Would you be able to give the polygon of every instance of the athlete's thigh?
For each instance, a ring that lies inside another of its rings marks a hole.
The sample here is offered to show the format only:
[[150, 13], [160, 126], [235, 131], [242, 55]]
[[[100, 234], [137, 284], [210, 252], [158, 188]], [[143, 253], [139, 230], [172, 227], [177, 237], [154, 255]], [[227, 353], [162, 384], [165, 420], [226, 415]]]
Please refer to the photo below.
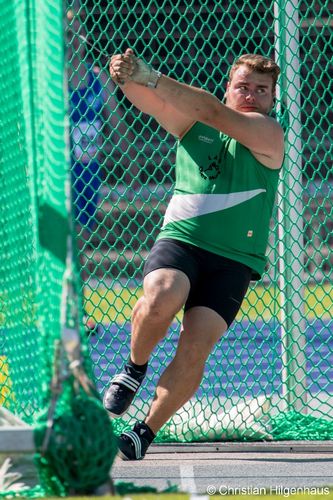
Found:
[[152, 271], [163, 268], [175, 269], [183, 272], [188, 278], [192, 286], [194, 285], [200, 272], [200, 266], [196, 252], [198, 249], [186, 243], [170, 238], [162, 238], [155, 243], [149, 254], [144, 266], [144, 276], [147, 276]]
[[240, 308], [250, 282], [251, 276], [251, 270], [246, 266], [231, 260], [222, 258], [214, 270], [207, 268], [206, 272], [202, 272], [195, 288], [191, 292], [185, 307], [186, 310], [197, 306], [201, 306], [209, 308], [216, 312], [224, 319], [228, 326], [233, 322]]
[[187, 299], [190, 288], [194, 284], [199, 273], [199, 268], [195, 253], [191, 245], [172, 239], [162, 238], [155, 243], [148, 257], [144, 267], [144, 287], [145, 295], [148, 294], [150, 300], [164, 300], [164, 308], [170, 305], [173, 309], [175, 305], [180, 306], [177, 311], [182, 307]]

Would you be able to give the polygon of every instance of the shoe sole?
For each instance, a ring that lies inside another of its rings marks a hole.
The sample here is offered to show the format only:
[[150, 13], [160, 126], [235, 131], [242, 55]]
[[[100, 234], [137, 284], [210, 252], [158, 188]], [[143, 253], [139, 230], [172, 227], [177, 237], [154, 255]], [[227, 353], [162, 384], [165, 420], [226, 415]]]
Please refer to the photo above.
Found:
[[124, 412], [120, 414], [115, 414], [111, 412], [105, 408], [105, 409], [108, 413], [110, 417], [115, 419], [118, 418], [119, 418], [127, 412]]
[[120, 459], [121, 457], [121, 460], [126, 461], [138, 461], [143, 459], [145, 457], [138, 458], [140, 459], [134, 458], [130, 458], [125, 455], [122, 451], [118, 450], [118, 455]]

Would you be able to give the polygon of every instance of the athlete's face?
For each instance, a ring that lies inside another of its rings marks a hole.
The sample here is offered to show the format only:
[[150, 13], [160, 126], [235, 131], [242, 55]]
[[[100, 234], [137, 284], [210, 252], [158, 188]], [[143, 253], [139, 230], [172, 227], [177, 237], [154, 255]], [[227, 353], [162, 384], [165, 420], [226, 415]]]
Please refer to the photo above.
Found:
[[273, 107], [274, 97], [272, 86], [272, 76], [269, 74], [264, 74], [253, 71], [247, 65], [243, 64], [236, 69], [230, 82], [228, 82], [226, 94], [225, 94], [227, 106], [237, 111], [244, 112], [256, 112], [264, 114], [268, 114]]

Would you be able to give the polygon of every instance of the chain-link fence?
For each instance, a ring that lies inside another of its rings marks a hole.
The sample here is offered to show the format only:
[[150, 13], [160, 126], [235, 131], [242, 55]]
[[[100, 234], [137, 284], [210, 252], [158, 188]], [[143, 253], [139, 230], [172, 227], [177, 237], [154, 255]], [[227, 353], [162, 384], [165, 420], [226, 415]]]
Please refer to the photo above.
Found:
[[[175, 139], [164, 131], [152, 118], [137, 111], [107, 77], [107, 59], [100, 52], [111, 54], [124, 51], [128, 47], [164, 73], [190, 84], [205, 88], [222, 100], [230, 64], [242, 53], [255, 52], [275, 58], [282, 70], [278, 88], [277, 114], [286, 131], [286, 160], [281, 180], [268, 251], [269, 267], [261, 283], [251, 286], [238, 318], [210, 356], [204, 378], [194, 401], [168, 424], [162, 437], [190, 440], [206, 438], [281, 438], [287, 435], [299, 438], [306, 435], [286, 421], [292, 417], [326, 417], [333, 414], [332, 385], [332, 289], [330, 279], [332, 264], [332, 201], [333, 195], [332, 156], [332, 2], [261, 1], [199, 2], [189, 0], [182, 3], [163, 2], [159, 7], [153, 1], [144, 6], [139, 2], [115, 2], [105, 4], [83, 1], [69, 5], [74, 17], [68, 32], [68, 69], [70, 76], [76, 77], [77, 86], [70, 84], [70, 94], [84, 93], [94, 101], [89, 110], [96, 114], [90, 123], [86, 114], [77, 116], [82, 131], [78, 141], [73, 134], [72, 154], [79, 147], [82, 154], [72, 160], [85, 171], [91, 163], [99, 164], [89, 182], [93, 183], [98, 176], [99, 190], [98, 208], [89, 218], [90, 230], [78, 224], [86, 310], [91, 330], [91, 352], [100, 389], [104, 390], [108, 380], [128, 356], [131, 308], [141, 292], [143, 262], [159, 231], [163, 215], [173, 188], [173, 167], [175, 159]], [[153, 352], [147, 379], [133, 406], [131, 416], [142, 418], [161, 371], [174, 355], [180, 321], [172, 325], [168, 336]], [[100, 79], [103, 90], [92, 95], [90, 82]], [[91, 201], [88, 196], [81, 201], [79, 209], [81, 217]], [[89, 140], [84, 131], [88, 124], [94, 127], [94, 140]], [[222, 424], [216, 423], [215, 412], [222, 415]], [[82, 36], [76, 48], [74, 32]], [[76, 176], [73, 185], [81, 182], [82, 177]]]

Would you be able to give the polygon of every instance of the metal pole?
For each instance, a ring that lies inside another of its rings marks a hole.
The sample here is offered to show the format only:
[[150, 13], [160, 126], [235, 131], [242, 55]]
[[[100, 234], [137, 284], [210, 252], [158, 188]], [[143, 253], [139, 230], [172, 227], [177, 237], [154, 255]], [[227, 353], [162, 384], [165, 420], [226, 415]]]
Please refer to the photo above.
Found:
[[306, 346], [304, 304], [304, 247], [303, 236], [302, 159], [300, 81], [299, 38], [299, 9], [298, 0], [277, 0], [274, 4], [276, 47], [276, 58], [281, 67], [281, 77], [278, 92], [279, 109], [286, 127], [286, 156], [283, 174], [278, 193], [278, 218], [279, 238], [278, 247], [280, 274], [281, 335], [282, 345], [282, 373], [283, 397], [287, 404], [287, 409], [307, 413], [306, 372], [306, 361], [305, 350]]

